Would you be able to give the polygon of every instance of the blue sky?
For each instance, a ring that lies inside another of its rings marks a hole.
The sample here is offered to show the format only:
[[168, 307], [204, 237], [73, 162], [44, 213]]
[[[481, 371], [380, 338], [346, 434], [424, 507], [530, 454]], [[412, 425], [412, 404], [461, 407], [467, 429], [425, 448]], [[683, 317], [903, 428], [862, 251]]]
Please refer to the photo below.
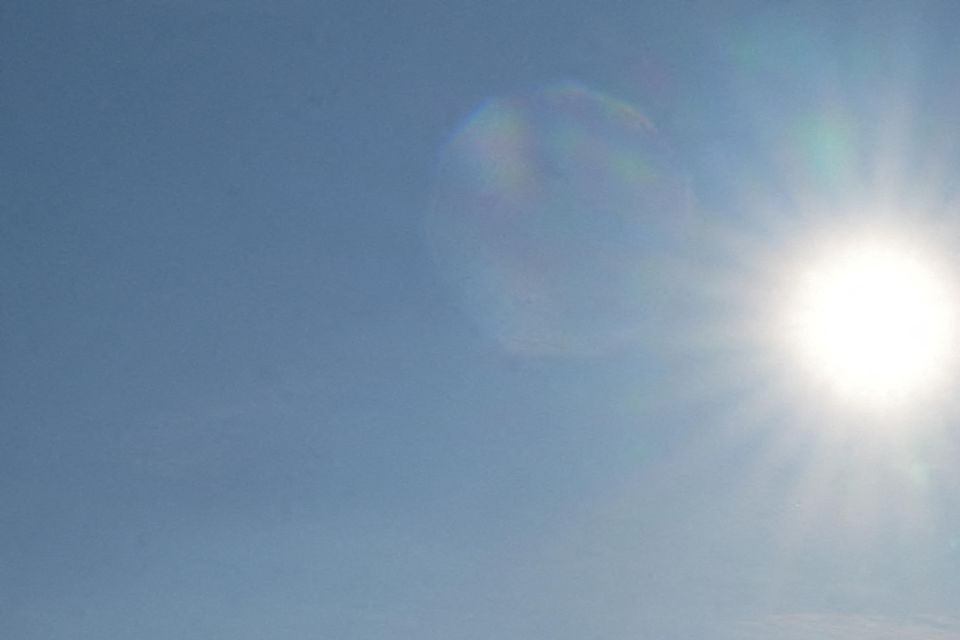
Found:
[[868, 440], [834, 444], [827, 416], [810, 428], [796, 426], [800, 400], [767, 389], [722, 324], [741, 298], [714, 294], [713, 276], [722, 271], [741, 293], [753, 287], [744, 256], [723, 253], [732, 244], [775, 255], [796, 220], [827, 219], [863, 198], [922, 202], [948, 228], [956, 190], [957, 10], [950, 3], [618, 2], [411, 1], [407, 2], [152, 0], [78, 3], [7, 0], [0, 15], [0, 636], [19, 639], [94, 638], [465, 638], [960, 638], [956, 446], [950, 415], [892, 452]]

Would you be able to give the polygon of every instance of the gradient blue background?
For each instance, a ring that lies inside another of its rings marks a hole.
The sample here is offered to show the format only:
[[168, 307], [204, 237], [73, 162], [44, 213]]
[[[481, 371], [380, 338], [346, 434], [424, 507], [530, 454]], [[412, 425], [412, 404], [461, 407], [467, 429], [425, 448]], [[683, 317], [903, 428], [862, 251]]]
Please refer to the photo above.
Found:
[[[151, 0], [84, 3], [6, 0], [0, 7], [0, 635], [12, 639], [499, 638], [503, 639], [837, 637], [957, 638], [960, 589], [955, 486], [942, 485], [930, 500], [941, 524], [921, 544], [870, 531], [858, 557], [826, 534], [786, 560], [777, 540], [805, 445], [798, 443], [776, 475], [744, 477], [772, 436], [763, 430], [734, 442], [712, 442], [710, 429], [737, 398], [721, 395], [687, 402], [688, 364], [643, 348], [595, 357], [521, 358], [502, 354], [461, 307], [428, 251], [422, 227], [441, 148], [485, 100], [571, 79], [631, 102], [650, 116], [683, 159], [700, 206], [722, 224], [739, 225], [738, 192], [763, 183], [767, 194], [785, 192], [781, 134], [823, 85], [840, 92], [853, 123], [868, 123], [898, 100], [910, 105], [915, 128], [902, 161], [958, 134], [960, 62], [954, 3], [624, 2], [409, 1], [401, 2]], [[936, 156], [951, 185], [956, 155]], [[836, 183], [812, 181], [829, 196]]]

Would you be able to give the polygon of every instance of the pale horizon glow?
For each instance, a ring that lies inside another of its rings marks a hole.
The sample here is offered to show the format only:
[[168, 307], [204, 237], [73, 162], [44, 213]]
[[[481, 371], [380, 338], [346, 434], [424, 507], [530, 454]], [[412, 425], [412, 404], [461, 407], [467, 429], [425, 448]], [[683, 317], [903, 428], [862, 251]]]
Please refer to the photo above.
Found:
[[934, 260], [895, 242], [867, 239], [828, 251], [804, 268], [799, 285], [788, 312], [791, 342], [805, 368], [822, 384], [827, 386], [845, 401], [880, 408], [932, 393], [938, 385], [955, 351], [957, 310], [945, 277], [936, 267]]

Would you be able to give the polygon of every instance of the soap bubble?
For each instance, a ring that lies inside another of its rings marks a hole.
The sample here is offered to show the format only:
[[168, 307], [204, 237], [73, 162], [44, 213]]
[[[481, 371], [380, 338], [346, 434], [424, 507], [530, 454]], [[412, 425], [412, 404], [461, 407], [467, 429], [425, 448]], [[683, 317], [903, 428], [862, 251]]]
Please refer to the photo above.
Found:
[[518, 98], [493, 99], [482, 106], [450, 140], [441, 154], [435, 191], [427, 218], [427, 234], [440, 268], [479, 327], [508, 353], [527, 356], [600, 354], [635, 345], [652, 336], [652, 325], [663, 318], [672, 283], [668, 261], [677, 248], [683, 218], [690, 208], [687, 184], [672, 153], [650, 121], [631, 105], [577, 84], [564, 83]]

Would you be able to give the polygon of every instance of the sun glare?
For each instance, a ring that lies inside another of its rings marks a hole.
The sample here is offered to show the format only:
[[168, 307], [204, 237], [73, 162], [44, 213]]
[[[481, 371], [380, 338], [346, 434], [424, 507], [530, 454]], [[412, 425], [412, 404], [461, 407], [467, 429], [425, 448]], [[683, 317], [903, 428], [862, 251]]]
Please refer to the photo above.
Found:
[[949, 287], [934, 261], [895, 243], [869, 240], [834, 249], [814, 261], [802, 270], [798, 291], [788, 315], [792, 343], [805, 367], [819, 380], [847, 400], [874, 406], [884, 406], [931, 393], [938, 385], [954, 353], [956, 309]]

